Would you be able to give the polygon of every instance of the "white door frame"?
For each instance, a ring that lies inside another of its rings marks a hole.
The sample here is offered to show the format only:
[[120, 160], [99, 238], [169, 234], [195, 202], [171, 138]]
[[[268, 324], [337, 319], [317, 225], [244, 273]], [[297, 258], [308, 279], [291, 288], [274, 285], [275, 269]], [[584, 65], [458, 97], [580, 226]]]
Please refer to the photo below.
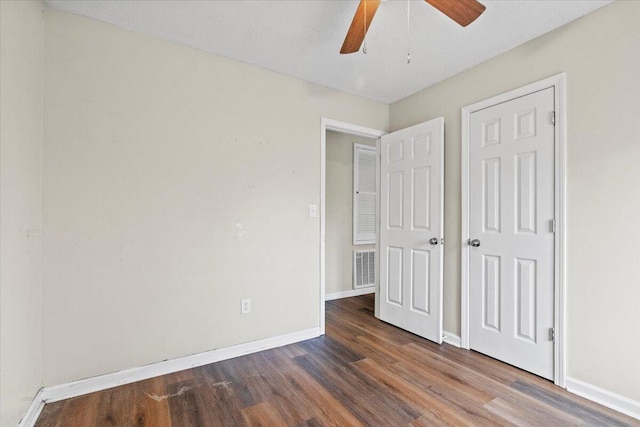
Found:
[[461, 270], [461, 348], [469, 349], [469, 235], [469, 131], [470, 115], [474, 112], [542, 90], [554, 87], [555, 105], [555, 216], [556, 222], [554, 272], [554, 328], [555, 332], [554, 353], [554, 384], [565, 388], [565, 309], [566, 305], [565, 292], [566, 273], [565, 262], [566, 208], [565, 204], [566, 138], [566, 73], [561, 73], [462, 108], [462, 123], [461, 182], [462, 188]]
[[[325, 220], [326, 196], [326, 134], [327, 130], [359, 136], [374, 138], [379, 138], [387, 132], [379, 130], [330, 119], [322, 117], [321, 120], [321, 136], [320, 147], [321, 151], [320, 178], [320, 283], [319, 287], [320, 297], [319, 299], [320, 303], [319, 311], [320, 319], [320, 334], [325, 335], [325, 252], [326, 244], [325, 240], [326, 230]], [[379, 149], [379, 143], [377, 143], [375, 148]], [[377, 285], [378, 280], [376, 280], [376, 289]]]

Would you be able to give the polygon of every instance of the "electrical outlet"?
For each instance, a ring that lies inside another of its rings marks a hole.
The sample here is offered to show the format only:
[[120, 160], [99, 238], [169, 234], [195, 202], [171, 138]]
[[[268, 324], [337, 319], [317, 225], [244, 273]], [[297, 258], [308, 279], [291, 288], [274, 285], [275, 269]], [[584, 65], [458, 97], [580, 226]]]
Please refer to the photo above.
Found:
[[309, 207], [309, 217], [312, 218], [318, 217], [318, 209], [317, 205], [313, 204], [310, 204]]
[[251, 312], [251, 300], [247, 298], [248, 299], [242, 299], [241, 302], [241, 313], [243, 314], [247, 314]]

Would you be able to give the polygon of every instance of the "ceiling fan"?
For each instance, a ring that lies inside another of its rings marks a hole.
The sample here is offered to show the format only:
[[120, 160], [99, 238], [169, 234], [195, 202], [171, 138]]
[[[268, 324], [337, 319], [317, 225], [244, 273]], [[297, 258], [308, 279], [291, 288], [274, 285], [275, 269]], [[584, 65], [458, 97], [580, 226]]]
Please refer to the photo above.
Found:
[[[357, 52], [362, 44], [366, 33], [376, 12], [381, 0], [361, 0], [340, 51], [341, 54], [347, 54]], [[462, 26], [465, 27], [471, 23], [481, 15], [486, 7], [476, 0], [424, 0], [428, 3]]]

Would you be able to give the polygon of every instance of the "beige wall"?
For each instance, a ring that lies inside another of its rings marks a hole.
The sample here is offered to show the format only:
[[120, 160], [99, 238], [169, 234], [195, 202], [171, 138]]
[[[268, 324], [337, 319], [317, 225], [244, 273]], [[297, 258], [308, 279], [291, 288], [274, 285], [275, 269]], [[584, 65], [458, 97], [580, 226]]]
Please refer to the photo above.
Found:
[[42, 384], [41, 248], [42, 107], [43, 15], [41, 2], [29, 1], [0, 1], [0, 229], [0, 426], [16, 426]]
[[375, 245], [353, 245], [353, 149], [354, 143], [375, 146], [375, 139], [360, 137], [332, 131], [327, 131], [326, 142], [326, 235], [325, 258], [326, 265], [325, 294], [347, 291], [353, 289], [353, 251], [364, 250], [375, 250]]
[[390, 113], [391, 131], [443, 115], [446, 122], [445, 232], [445, 329], [459, 334], [460, 303], [460, 243], [464, 236], [460, 235], [460, 120], [461, 107], [561, 72], [566, 72], [568, 81], [567, 247], [567, 364], [569, 376], [640, 401], [640, 272], [637, 265], [640, 260], [640, 103], [640, 2], [618, 1], [570, 24], [392, 105]]
[[[51, 385], [165, 359], [318, 326], [318, 219], [308, 218], [308, 204], [319, 203], [319, 145], [321, 116], [380, 129], [399, 129], [443, 114], [446, 120], [445, 239], [445, 329], [459, 334], [460, 180], [460, 107], [565, 70], [568, 76], [568, 375], [639, 400], [640, 274], [636, 266], [640, 257], [640, 204], [637, 189], [640, 183], [640, 90], [636, 79], [640, 72], [640, 3], [619, 1], [573, 23], [397, 103], [387, 106], [63, 12], [45, 11], [44, 92], [42, 87], [43, 43], [41, 2], [0, 2], [0, 144], [0, 193], [1, 425], [15, 425], [41, 384]], [[240, 316], [240, 298], [252, 297], [253, 314]]]
[[[308, 204], [319, 204], [320, 176], [320, 118], [325, 117], [379, 129], [388, 128], [388, 106], [64, 12], [47, 9], [45, 19], [45, 135], [43, 268], [44, 280], [44, 384], [49, 385], [319, 326], [319, 219], [308, 217]], [[240, 315], [240, 299], [252, 298], [252, 314]]]

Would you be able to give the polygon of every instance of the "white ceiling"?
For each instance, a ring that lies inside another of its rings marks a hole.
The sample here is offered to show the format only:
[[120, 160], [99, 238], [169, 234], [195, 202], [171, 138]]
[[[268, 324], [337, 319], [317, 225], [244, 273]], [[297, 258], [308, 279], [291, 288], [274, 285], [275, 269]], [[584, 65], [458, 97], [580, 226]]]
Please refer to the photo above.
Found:
[[565, 24], [607, 4], [611, 0], [479, 0], [487, 6], [484, 14], [464, 29], [422, 0], [410, 0], [410, 40], [411, 63], [407, 65], [407, 0], [388, 0], [380, 5], [367, 36], [368, 53], [338, 54], [359, 0], [214, 0], [204, 1], [180, 0], [46, 0], [51, 6], [216, 54], [385, 103], [394, 102]]

